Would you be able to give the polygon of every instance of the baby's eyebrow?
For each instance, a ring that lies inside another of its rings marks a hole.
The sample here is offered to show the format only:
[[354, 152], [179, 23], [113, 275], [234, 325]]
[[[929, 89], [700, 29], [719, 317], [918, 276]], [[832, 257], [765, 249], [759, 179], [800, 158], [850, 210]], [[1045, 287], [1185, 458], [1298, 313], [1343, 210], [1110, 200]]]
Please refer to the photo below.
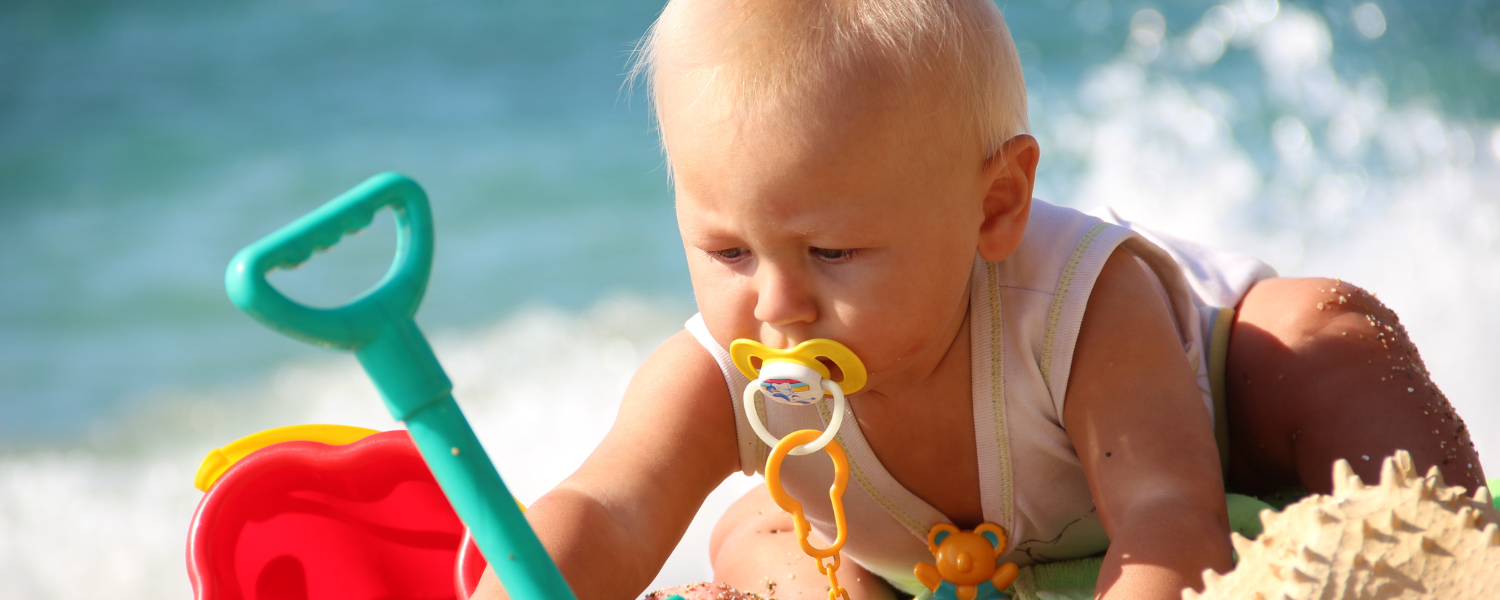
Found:
[[700, 247], [721, 246], [730, 247], [746, 245], [745, 240], [740, 236], [726, 231], [692, 232], [682, 231], [681, 235], [688, 244]]

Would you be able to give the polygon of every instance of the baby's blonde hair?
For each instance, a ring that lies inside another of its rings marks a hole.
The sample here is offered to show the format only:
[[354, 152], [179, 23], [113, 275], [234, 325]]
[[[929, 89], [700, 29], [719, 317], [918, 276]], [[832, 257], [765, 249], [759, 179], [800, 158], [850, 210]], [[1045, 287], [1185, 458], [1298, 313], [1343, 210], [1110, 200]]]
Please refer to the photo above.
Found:
[[1021, 65], [1004, 19], [992, 0], [671, 0], [637, 47], [631, 80], [645, 76], [656, 111], [660, 109], [659, 73], [669, 62], [673, 68], [701, 69], [706, 75], [705, 96], [725, 96], [740, 114], [771, 108], [799, 108], [824, 105], [868, 83], [902, 101], [937, 90], [942, 106], [923, 107], [952, 118], [959, 131], [972, 132], [975, 146], [987, 159], [1009, 138], [1028, 131], [1026, 97]]

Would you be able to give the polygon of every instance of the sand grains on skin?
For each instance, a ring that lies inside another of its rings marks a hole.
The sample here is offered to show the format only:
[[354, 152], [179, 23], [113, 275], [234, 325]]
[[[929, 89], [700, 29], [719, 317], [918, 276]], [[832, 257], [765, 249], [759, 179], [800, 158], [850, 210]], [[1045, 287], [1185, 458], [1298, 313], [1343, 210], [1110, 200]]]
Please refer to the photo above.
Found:
[[[687, 600], [775, 600], [774, 596], [768, 597], [753, 593], [743, 592], [723, 583], [699, 582], [690, 584], [661, 589], [641, 596], [640, 600], [665, 600], [674, 596], [681, 596]], [[772, 581], [768, 587], [774, 595], [775, 585]]]

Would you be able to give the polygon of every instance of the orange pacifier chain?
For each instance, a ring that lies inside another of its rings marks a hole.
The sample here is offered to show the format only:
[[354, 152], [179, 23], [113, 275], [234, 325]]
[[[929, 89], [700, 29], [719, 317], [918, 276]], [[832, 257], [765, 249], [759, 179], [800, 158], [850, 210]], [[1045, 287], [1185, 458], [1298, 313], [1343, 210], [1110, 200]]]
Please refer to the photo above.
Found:
[[[730, 354], [737, 367], [751, 381], [744, 393], [743, 402], [749, 422], [760, 438], [773, 449], [767, 461], [765, 477], [769, 494], [778, 505], [793, 517], [795, 532], [802, 550], [816, 561], [819, 572], [827, 576], [830, 584], [829, 600], [848, 599], [848, 592], [839, 584], [836, 573], [841, 563], [840, 551], [847, 539], [847, 528], [842, 497], [848, 483], [849, 467], [847, 456], [835, 437], [842, 422], [846, 404], [845, 394], [855, 392], [864, 386], [868, 376], [861, 360], [843, 345], [827, 339], [808, 340], [788, 350], [773, 349], [751, 340], [741, 339], [731, 343]], [[811, 530], [801, 503], [786, 493], [780, 478], [782, 463], [787, 455], [806, 455], [822, 449], [828, 454], [834, 465], [834, 481], [829, 492], [836, 528], [836, 539], [826, 548], [816, 548], [809, 540]], [[812, 429], [798, 430], [779, 440], [769, 432], [761, 420], [755, 399], [756, 393], [782, 403], [801, 406], [812, 405], [829, 397], [834, 400], [829, 426], [822, 432]], [[820, 359], [829, 361], [843, 372], [843, 384], [833, 381], [830, 370]]]

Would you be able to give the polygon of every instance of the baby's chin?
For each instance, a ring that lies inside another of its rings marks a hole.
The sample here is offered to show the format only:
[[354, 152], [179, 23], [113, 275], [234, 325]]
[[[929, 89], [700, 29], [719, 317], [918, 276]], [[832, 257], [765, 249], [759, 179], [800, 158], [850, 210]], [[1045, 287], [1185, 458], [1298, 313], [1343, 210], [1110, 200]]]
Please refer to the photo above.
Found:
[[707, 582], [700, 582], [665, 588], [643, 595], [640, 600], [663, 600], [676, 596], [680, 596], [686, 600], [767, 600], [764, 596], [752, 593], [742, 592], [726, 584]]

